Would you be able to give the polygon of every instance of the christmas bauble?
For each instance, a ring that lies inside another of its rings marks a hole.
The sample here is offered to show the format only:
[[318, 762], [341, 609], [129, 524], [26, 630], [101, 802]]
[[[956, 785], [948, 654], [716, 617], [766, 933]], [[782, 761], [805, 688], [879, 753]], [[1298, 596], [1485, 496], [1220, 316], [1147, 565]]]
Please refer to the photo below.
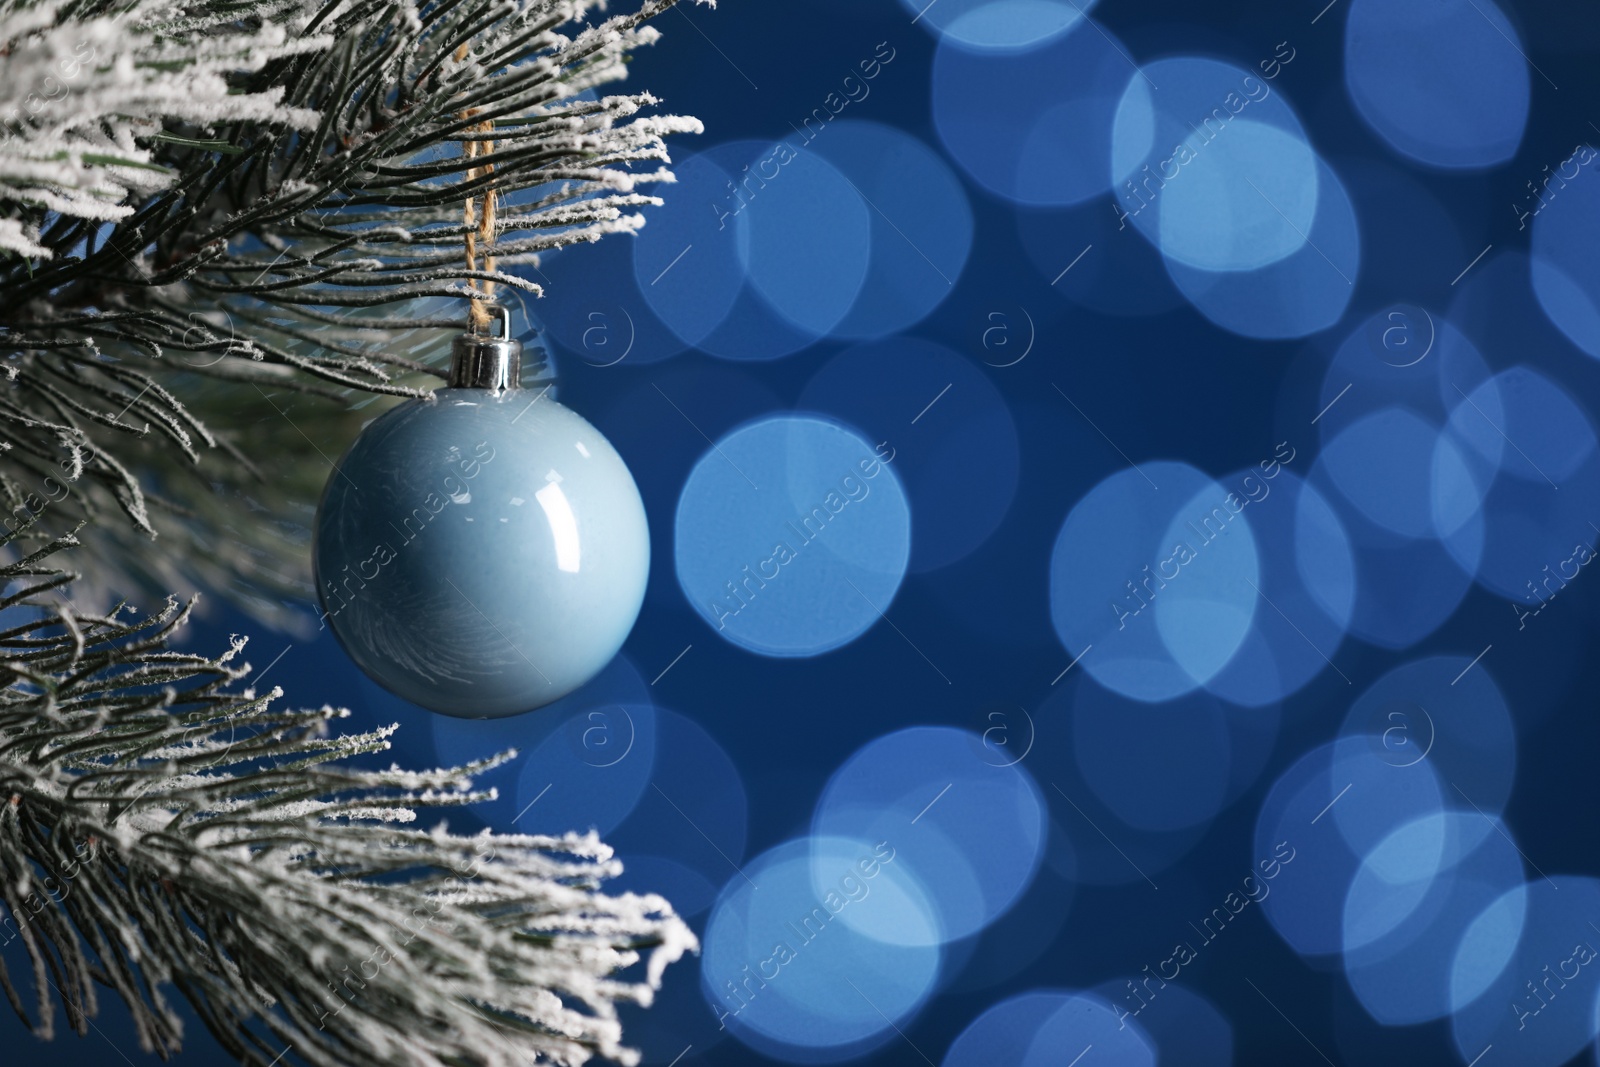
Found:
[[451, 386], [390, 410], [365, 429], [332, 473], [315, 518], [314, 570], [326, 624], [367, 676], [404, 699], [438, 712], [464, 717], [495, 717], [521, 713], [557, 700], [597, 674], [617, 654], [641, 607], [649, 565], [649, 535], [641, 496], [621, 456], [591, 424], [538, 389], [515, 388], [516, 368], [463, 365], [460, 341]]

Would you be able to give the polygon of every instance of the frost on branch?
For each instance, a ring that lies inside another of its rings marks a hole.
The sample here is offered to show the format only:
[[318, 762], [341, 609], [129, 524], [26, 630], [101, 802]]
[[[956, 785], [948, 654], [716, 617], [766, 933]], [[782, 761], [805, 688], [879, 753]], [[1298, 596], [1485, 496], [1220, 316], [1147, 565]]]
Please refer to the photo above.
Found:
[[[463, 836], [412, 826], [419, 810], [471, 802], [470, 769], [417, 772], [359, 770], [350, 759], [386, 749], [388, 731], [336, 736], [327, 727], [344, 712], [278, 709], [278, 689], [260, 695], [237, 687], [250, 671], [242, 638], [217, 657], [168, 650], [164, 639], [188, 617], [176, 604], [139, 623], [120, 610], [99, 617], [37, 607], [68, 578], [46, 564], [70, 538], [0, 570], [0, 581], [26, 587], [0, 601], [0, 943], [18, 945], [0, 956], [0, 990], [17, 1013], [48, 1037], [61, 1000], [69, 1027], [86, 1034], [101, 984], [128, 1001], [143, 1047], [166, 1055], [180, 1046], [180, 1023], [170, 998], [181, 994], [231, 1053], [258, 1067], [278, 1061], [357, 1067], [525, 1066], [530, 1063], [581, 1064], [597, 1055], [631, 1064], [638, 1058], [622, 1045], [616, 1003], [648, 1001], [665, 965], [696, 946], [693, 935], [658, 896], [607, 895], [598, 887], [621, 868], [595, 836]], [[7, 971], [7, 960], [26, 959], [31, 976]]]
[[[209, 127], [222, 123], [250, 122], [313, 130], [318, 116], [311, 110], [283, 105], [284, 87], [270, 86], [256, 92], [231, 94], [228, 74], [260, 70], [269, 60], [326, 49], [332, 42], [327, 36], [293, 37], [283, 24], [222, 22], [204, 36], [178, 2], [153, 0], [90, 17], [79, 17], [82, 7], [57, 1], [28, 6], [12, 2], [0, 6], [0, 43], [5, 49], [5, 78], [0, 79], [0, 201], [74, 220], [112, 222], [134, 214], [132, 199], [169, 185], [178, 171], [154, 162], [152, 149], [168, 121]], [[53, 259], [52, 248], [39, 244], [26, 216], [0, 228], [0, 248], [30, 258]]]

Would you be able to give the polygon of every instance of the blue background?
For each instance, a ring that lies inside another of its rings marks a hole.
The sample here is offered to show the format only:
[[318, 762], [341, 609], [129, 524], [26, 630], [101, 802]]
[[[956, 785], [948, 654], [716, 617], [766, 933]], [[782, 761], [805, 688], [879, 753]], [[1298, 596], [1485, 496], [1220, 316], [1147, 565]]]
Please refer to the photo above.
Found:
[[[951, 1046], [987, 1009], [1030, 990], [1086, 990], [1153, 966], [1266, 855], [1257, 825], [1274, 784], [1305, 754], [1343, 735], [1352, 704], [1387, 672], [1433, 655], [1475, 662], [1503, 694], [1513, 733], [1460, 760], [1456, 782], [1505, 771], [1499, 809], [1528, 881], [1598, 874], [1592, 639], [1600, 597], [1582, 577], [1520, 630], [1512, 598], [1529, 561], [1562, 559], [1600, 504], [1578, 467], [1558, 514], [1513, 495], [1481, 504], [1489, 522], [1538, 515], [1511, 562], [1422, 536], [1431, 554], [1379, 564], [1355, 552], [1357, 596], [1388, 605], [1356, 636], [1348, 619], [1314, 643], [1325, 657], [1281, 700], [1149, 706], [1103, 690], [1052, 621], [1052, 551], [1069, 511], [1104, 479], [1168, 460], [1221, 481], [1293, 444], [1292, 472], [1308, 477], [1333, 430], [1384, 406], [1377, 377], [1358, 386], [1318, 425], [1353, 337], [1374, 375], [1386, 326], [1466, 336], [1489, 372], [1528, 366], [1556, 385], [1532, 410], [1503, 394], [1506, 436], [1543, 466], [1592, 451], [1593, 426], [1548, 415], [1559, 397], [1584, 414], [1600, 403], [1600, 369], [1571, 291], [1535, 293], [1529, 254], [1567, 270], [1573, 290], [1594, 293], [1600, 270], [1584, 237], [1600, 211], [1600, 183], [1587, 171], [1523, 229], [1529, 186], [1592, 140], [1600, 24], [1578, 4], [1502, 2], [1505, 54], [1482, 52], [1483, 10], [1411, 38], [1415, 69], [1347, 51], [1348, 3], [1104, 4], [1053, 44], [1055, 59], [1017, 50], [1015, 84], [951, 83], [991, 97], [993, 138], [1018, 142], [1075, 71], [1097, 70], [1115, 103], [1140, 64], [1171, 57], [1212, 57], [1251, 72], [1287, 41], [1295, 57], [1269, 84], [1352, 205], [1360, 245], [1337, 287], [1324, 276], [1296, 283], [1342, 304], [1328, 323], [1273, 340], [1223, 328], [1188, 301], [1150, 241], [1132, 225], [1119, 231], [1109, 175], [1105, 104], [1070, 109], [1054, 153], [1019, 169], [1009, 196], [974, 179], [935, 122], [938, 69], [964, 61], [927, 17], [893, 0], [815, 0], [803, 9], [731, 2], [662, 15], [666, 40], [638, 56], [627, 84], [705, 122], [707, 134], [673, 141], [678, 162], [700, 153], [725, 170], [792, 132], [883, 41], [895, 55], [839, 119], [884, 123], [916, 139], [937, 163], [898, 188], [893, 171], [849, 201], [832, 171], [801, 162], [753, 203], [743, 248], [709, 246], [719, 215], [702, 207], [720, 188], [685, 165], [633, 250], [624, 237], [548, 257], [542, 318], [562, 371], [562, 399], [604, 431], [631, 466], [650, 516], [654, 565], [643, 610], [618, 667], [591, 695], [593, 708], [629, 707], [628, 735], [652, 755], [632, 776], [578, 781], [616, 738], [580, 697], [487, 734], [440, 724], [366, 683], [328, 635], [298, 642], [229, 616], [209, 619], [196, 644], [255, 630], [251, 653], [295, 703], [349, 705], [356, 728], [402, 722], [395, 758], [415, 764], [566, 737], [548, 773], [578, 797], [532, 810], [576, 828], [595, 822], [622, 850], [654, 848], [679, 864], [636, 867], [623, 885], [673, 895], [703, 936], [719, 892], [764, 852], [811, 830], [814, 810], [836, 772], [871, 740], [914, 725], [946, 726], [1020, 746], [1048, 818], [1018, 899], [979, 934], [939, 946], [936, 984], [855, 1056], [879, 1064], [1022, 1062], [1019, 1053], [960, 1059]], [[758, 655], [717, 634], [680, 582], [678, 496], [715, 441], [753, 420], [794, 410], [819, 412], [873, 442], [892, 436], [911, 514], [909, 573], [858, 637], [815, 656]], [[1467, 1063], [1449, 1020], [1383, 1027], [1352, 990], [1341, 955], [1304, 956], [1252, 905], [1173, 982], [1172, 1017], [1152, 1023], [1165, 1063], [1213, 1063], [1227, 1034], [1237, 1063]], [[754, 1046], [719, 1032], [694, 959], [671, 968], [657, 1008], [625, 1013], [629, 1039], [655, 1064], [804, 1061], [804, 1049]], [[144, 1061], [123, 1014], [110, 998], [89, 1037], [43, 1045], [7, 1021], [5, 1063]], [[875, 305], [842, 313], [878, 263], [900, 280], [942, 262], [945, 281], [906, 281], [907, 323], [864, 353], [853, 346], [895, 317]], [[541, 770], [517, 766], [497, 777], [505, 802], [450, 816], [454, 828], [508, 827], [538, 791]], [[684, 259], [673, 325], [694, 327], [698, 351], [663, 326], [651, 280], [679, 246], [700, 240], [705, 259]], [[1418, 462], [1381, 433], [1348, 461], [1363, 478]], [[1070, 63], [1071, 49], [1103, 32], [1119, 40], [1132, 62]], [[1242, 323], [1270, 318], [1269, 280], [1243, 278]], [[1438, 488], [1397, 478], [1374, 507], [1400, 509]], [[229, 1062], [195, 1021], [185, 1063]], [[744, 289], [733, 320], [712, 305], [759, 273], [765, 298]], [[1479, 102], [1436, 91], [1464, 62]], [[1073, 758], [1093, 743], [1114, 773], [1097, 777]], [[1324, 480], [1321, 489], [1350, 533], [1361, 520]], [[1410, 602], [1440, 609], [1416, 626], [1393, 624]], [[1437, 129], [1455, 157], [1397, 133]], [[1104, 839], [1147, 862], [1119, 872]], [[1352, 101], [1358, 74], [1376, 79], [1365, 111]], [[1105, 1038], [1100, 1062], [1140, 1062]], [[1070, 189], [1076, 204], [1022, 203]], [[1504, 1043], [1484, 1064], [1523, 1062]], [[1049, 1062], [1067, 1064], [1078, 1051], [1062, 1040]], [[1437, 430], [1458, 408], [1427, 412]]]

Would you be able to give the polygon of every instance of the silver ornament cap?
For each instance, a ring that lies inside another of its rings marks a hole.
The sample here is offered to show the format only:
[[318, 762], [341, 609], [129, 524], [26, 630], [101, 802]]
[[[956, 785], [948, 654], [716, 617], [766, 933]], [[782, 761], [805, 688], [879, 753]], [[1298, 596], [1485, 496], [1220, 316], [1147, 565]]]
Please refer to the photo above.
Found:
[[[542, 387], [541, 396], [556, 399], [557, 374], [554, 359], [540, 337], [535, 333], [527, 346], [512, 336], [510, 308], [495, 305], [491, 309], [493, 316], [489, 334], [472, 329], [457, 336], [452, 343], [452, 359], [447, 384], [449, 388], [486, 390], [496, 396], [524, 388], [524, 372], [532, 377], [532, 387]], [[498, 337], [494, 332], [494, 323], [498, 323]]]
[[511, 335], [510, 312], [506, 307], [497, 307], [492, 310], [500, 328], [499, 336], [471, 331], [455, 337], [452, 346], [452, 360], [448, 383], [449, 388], [486, 389], [497, 395], [507, 391], [521, 388], [522, 344]]

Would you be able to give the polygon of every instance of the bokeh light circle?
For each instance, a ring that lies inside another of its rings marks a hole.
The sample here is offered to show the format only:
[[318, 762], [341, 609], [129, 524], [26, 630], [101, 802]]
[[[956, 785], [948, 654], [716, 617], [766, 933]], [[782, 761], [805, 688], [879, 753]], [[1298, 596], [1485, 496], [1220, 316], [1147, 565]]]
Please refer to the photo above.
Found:
[[1458, 443], [1456, 510], [1468, 516], [1442, 528], [1450, 553], [1485, 587], [1518, 603], [1520, 611], [1535, 612], [1576, 578], [1592, 558], [1598, 536], [1589, 502], [1600, 492], [1600, 449], [1592, 422], [1572, 397], [1559, 385], [1527, 366], [1515, 365], [1493, 376], [1462, 396], [1447, 424], [1450, 441]]
[[1571, 341], [1590, 356], [1600, 358], [1600, 271], [1596, 271], [1591, 252], [1600, 236], [1600, 197], [1593, 180], [1600, 171], [1596, 147], [1581, 143], [1564, 159], [1551, 168], [1538, 187], [1531, 185], [1519, 210], [1519, 231], [1532, 219], [1530, 272], [1533, 291], [1546, 316]]
[[851, 838], [794, 839], [761, 854], [728, 882], [713, 907], [703, 939], [701, 991], [715, 1014], [740, 1040], [778, 1058], [812, 1063], [854, 1058], [889, 1037], [922, 1005], [938, 978], [942, 956], [934, 919], [926, 910], [925, 891], [899, 862], [894, 848]]
[[1303, 956], [1336, 956], [1345, 950], [1344, 914], [1347, 891], [1369, 853], [1401, 826], [1438, 814], [1444, 807], [1441, 782], [1426, 762], [1398, 768], [1363, 741], [1344, 739], [1312, 749], [1288, 768], [1267, 793], [1257, 818], [1253, 852], [1261, 879], [1271, 884], [1261, 899], [1264, 916], [1288, 945]]
[[1318, 193], [1315, 215], [1300, 246], [1283, 258], [1251, 271], [1204, 270], [1167, 255], [1163, 260], [1173, 284], [1193, 306], [1215, 324], [1241, 336], [1264, 339], [1305, 337], [1331, 327], [1341, 319], [1353, 296], [1361, 268], [1361, 229], [1350, 199], [1340, 179], [1321, 158], [1315, 159]]
[[1459, 396], [1460, 402], [1451, 413], [1450, 428], [1484, 464], [1522, 481], [1556, 485], [1571, 477], [1598, 449], [1593, 423], [1565, 389], [1530, 366], [1518, 364], [1504, 370]]
[[[745, 268], [727, 221], [705, 207], [725, 201], [733, 177], [711, 154], [702, 152], [674, 164], [675, 196], [667, 199], [633, 241], [633, 271], [636, 285], [656, 317], [686, 345], [699, 345], [727, 318], [745, 282]], [[697, 250], [687, 269], [677, 270]]]
[[1044, 44], [1074, 29], [1099, 0], [949, 0], [943, 7], [917, 0], [900, 0], [916, 21], [937, 32], [942, 40], [976, 51], [1012, 53]]
[[1536, 877], [1507, 891], [1481, 913], [1468, 929], [1455, 954], [1455, 978], [1460, 1001], [1480, 990], [1467, 1004], [1459, 1004], [1452, 1024], [1457, 1050], [1468, 1060], [1489, 1044], [1515, 1051], [1516, 1063], [1536, 1067], [1560, 1067], [1596, 1039], [1596, 1001], [1600, 986], [1600, 935], [1594, 930], [1595, 916], [1600, 915], [1600, 879], [1557, 874], [1547, 877]]
[[[1452, 551], [1434, 537], [1411, 538], [1373, 523], [1361, 508], [1346, 499], [1323, 457], [1319, 457], [1306, 480], [1333, 506], [1353, 546], [1358, 581], [1348, 632], [1370, 643], [1389, 648], [1407, 648], [1434, 632], [1452, 615], [1472, 585], [1472, 560], [1463, 565], [1464, 553]], [[1356, 492], [1374, 507], [1386, 504], [1388, 462], [1368, 472], [1376, 484], [1357, 483]], [[1311, 554], [1303, 554], [1299, 561], [1303, 571], [1313, 571], [1318, 562]], [[1411, 465], [1399, 463], [1400, 473], [1416, 469], [1416, 457], [1410, 457]], [[1411, 412], [1401, 425], [1408, 425], [1418, 418]], [[1394, 506], [1395, 514], [1405, 514], [1403, 506]], [[1341, 453], [1346, 459], [1357, 450]]]
[[881, 451], [853, 431], [815, 416], [773, 416], [735, 429], [720, 440], [696, 463], [679, 497], [674, 536], [676, 571], [684, 596], [714, 631], [737, 646], [768, 656], [812, 656], [841, 646], [861, 635], [879, 619], [897, 593], [909, 558], [911, 517], [906, 495], [892, 467], [894, 448], [886, 445]]
[[1469, 927], [1492, 902], [1523, 884], [1523, 863], [1515, 844], [1498, 823], [1469, 808], [1442, 811], [1399, 827], [1369, 852], [1351, 885], [1345, 906], [1345, 970], [1351, 989], [1370, 1015], [1385, 1025], [1410, 1025], [1448, 1016], [1452, 1009], [1456, 949]]
[[1510, 160], [1520, 145], [1529, 110], [1530, 72], [1518, 33], [1493, 0], [1476, 0], [1463, 4], [1418, 0], [1352, 0], [1346, 19], [1344, 60], [1346, 86], [1358, 112], [1393, 149], [1419, 162], [1445, 168], [1482, 168]]
[[811, 830], [820, 839], [852, 835], [890, 843], [901, 869], [909, 871], [924, 888], [937, 927], [910, 929], [907, 934], [953, 940], [980, 931], [1011, 907], [1035, 877], [1045, 844], [1045, 808], [1036, 785], [1022, 765], [997, 766], [977, 735], [950, 727], [913, 727], [878, 738], [859, 749], [833, 775], [817, 801]]
[[607, 835], [625, 820], [643, 798], [656, 766], [657, 714], [653, 704], [616, 704], [592, 708], [575, 714], [530, 751], [521, 762], [515, 792], [520, 813], [514, 825], [519, 832], [555, 834], [592, 829]]
[[1317, 429], [1325, 445], [1361, 419], [1380, 411], [1402, 409], [1434, 425], [1444, 425], [1466, 396], [1475, 393], [1492, 374], [1478, 349], [1449, 318], [1427, 308], [1408, 304], [1394, 304], [1369, 316], [1348, 334], [1328, 364], [1316, 401], [1318, 412]]
[[777, 359], [804, 348], [838, 325], [853, 308], [866, 280], [872, 251], [873, 223], [858, 188], [811, 144], [829, 130], [820, 120], [779, 141], [729, 141], [674, 165], [678, 177], [674, 194], [639, 233], [634, 248], [634, 280], [656, 316], [685, 343], [722, 358], [759, 361]]
[[1194, 57], [1174, 57], [1147, 64], [1128, 83], [1117, 106], [1111, 140], [1109, 180], [1126, 218], [1170, 259], [1208, 272], [1252, 270], [1282, 260], [1304, 246], [1318, 212], [1320, 171], [1300, 122], [1286, 102], [1254, 73], [1221, 61]]
[[1240, 118], [1216, 147], [1196, 157], [1183, 182], [1175, 181], [1163, 191], [1158, 218], [1158, 244], [1169, 259], [1206, 271], [1248, 271], [1283, 260], [1304, 246], [1316, 216], [1319, 178], [1316, 155], [1304, 140], [1277, 126]]
[[869, 211], [856, 185], [814, 149], [782, 140], [761, 150], [734, 175], [734, 189], [719, 202], [732, 217], [735, 242], [751, 286], [786, 322], [815, 337], [828, 333], [848, 315], [864, 285], [874, 237]]
[[1432, 501], [1435, 445], [1441, 430], [1406, 408], [1392, 407], [1375, 412], [1352, 424], [1325, 445], [1319, 460], [1343, 494], [1370, 522], [1404, 537], [1419, 539], [1434, 536]]
[[1129, 1013], [1121, 1021], [1126, 1025], [1140, 1026], [1157, 1051], [1158, 1063], [1166, 1067], [1233, 1067], [1235, 1050], [1232, 1025], [1211, 1001], [1183, 986], [1157, 978], [1152, 984], [1147, 971], [1131, 979], [1106, 981], [1090, 991], [1103, 998], [1119, 1013]]
[[1201, 685], [1222, 670], [1247, 637], [1256, 610], [1261, 566], [1244, 499], [1187, 464], [1160, 460], [1118, 472], [1100, 482], [1074, 506], [1060, 529], [1052, 554], [1050, 580], [1052, 619], [1062, 644], [1100, 684], [1126, 696], [1145, 701], [1169, 700]]

